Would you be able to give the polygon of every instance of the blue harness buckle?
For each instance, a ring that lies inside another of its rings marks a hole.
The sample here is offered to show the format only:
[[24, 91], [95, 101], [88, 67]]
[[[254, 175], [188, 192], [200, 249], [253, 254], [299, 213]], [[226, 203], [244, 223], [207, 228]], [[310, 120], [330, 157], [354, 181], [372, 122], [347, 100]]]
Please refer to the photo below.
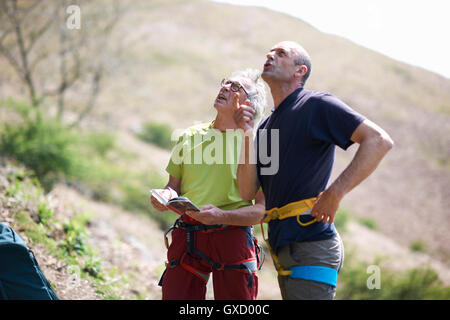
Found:
[[289, 277], [315, 281], [328, 284], [332, 286], [336, 287], [338, 271], [334, 269], [329, 267], [319, 266], [294, 266], [290, 268], [291, 272]]

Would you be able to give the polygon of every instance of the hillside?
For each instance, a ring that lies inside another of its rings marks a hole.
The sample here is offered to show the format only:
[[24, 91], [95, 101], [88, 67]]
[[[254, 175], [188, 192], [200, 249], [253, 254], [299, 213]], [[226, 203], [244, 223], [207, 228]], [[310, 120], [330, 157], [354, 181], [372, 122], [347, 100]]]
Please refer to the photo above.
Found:
[[[240, 7], [203, 1], [153, 1], [135, 0], [112, 36], [111, 41], [121, 47], [121, 55], [110, 68], [110, 75], [105, 81], [95, 109], [83, 124], [83, 128], [115, 133], [119, 146], [132, 154], [132, 172], [158, 172], [166, 179], [164, 168], [170, 155], [168, 151], [138, 140], [134, 134], [147, 121], [167, 123], [176, 129], [211, 120], [215, 114], [212, 104], [222, 78], [235, 70], [249, 67], [261, 69], [267, 52], [274, 43], [288, 39], [300, 42], [309, 52], [313, 61], [312, 73], [307, 85], [308, 89], [331, 92], [387, 130], [397, 144], [373, 175], [347, 196], [341, 205], [351, 217], [344, 238], [346, 249], [371, 264], [380, 255], [387, 256], [391, 268], [401, 270], [425, 264], [435, 269], [446, 285], [450, 285], [450, 148], [450, 80], [419, 68], [401, 63], [337, 37], [322, 33], [300, 20], [262, 8]], [[69, 218], [76, 212], [90, 212], [87, 241], [103, 260], [108, 279], [118, 287], [104, 289], [99, 295], [95, 279], [73, 278], [66, 265], [43, 245], [28, 239], [41, 265], [62, 299], [68, 299], [133, 298], [159, 299], [161, 290], [155, 285], [163, 269], [165, 257], [162, 232], [154, 221], [113, 204], [94, 200], [64, 185], [58, 185], [48, 196], [54, 203], [58, 215]], [[25, 92], [6, 60], [0, 56], [0, 100], [25, 98]], [[261, 278], [261, 299], [279, 299], [271, 258], [267, 257]], [[0, 220], [19, 226], [11, 200], [2, 193]], [[347, 153], [338, 149], [333, 178], [343, 170], [356, 150], [354, 145]], [[421, 253], [413, 253], [409, 248], [415, 243], [421, 244]], [[358, 221], [372, 221], [372, 230], [362, 226]], [[72, 110], [77, 110], [77, 99], [67, 101]], [[0, 122], [7, 121], [6, 115], [0, 107]], [[52, 101], [45, 103], [52, 113]], [[82, 285], [69, 285], [80, 280]]]

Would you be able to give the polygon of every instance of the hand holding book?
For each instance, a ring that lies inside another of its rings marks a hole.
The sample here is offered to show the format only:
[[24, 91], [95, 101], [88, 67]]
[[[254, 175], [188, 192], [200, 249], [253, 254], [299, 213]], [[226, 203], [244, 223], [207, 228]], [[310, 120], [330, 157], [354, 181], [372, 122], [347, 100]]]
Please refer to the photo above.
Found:
[[152, 193], [151, 200], [152, 204], [157, 210], [162, 211], [171, 210], [179, 214], [184, 214], [188, 210], [200, 211], [188, 198], [182, 197], [178, 197], [178, 194], [174, 190], [170, 188], [164, 189], [151, 189], [151, 195]]
[[169, 210], [166, 206], [167, 201], [172, 198], [178, 196], [177, 192], [168, 186], [167, 188], [163, 189], [152, 189], [151, 192], [151, 202], [154, 208], [158, 210], [159, 211], [165, 211]]

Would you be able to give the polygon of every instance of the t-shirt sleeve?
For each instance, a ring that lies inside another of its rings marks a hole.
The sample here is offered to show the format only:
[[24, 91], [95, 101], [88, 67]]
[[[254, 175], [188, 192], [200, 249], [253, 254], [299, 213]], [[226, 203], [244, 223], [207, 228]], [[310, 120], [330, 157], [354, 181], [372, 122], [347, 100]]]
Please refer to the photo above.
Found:
[[183, 150], [184, 136], [182, 135], [178, 140], [178, 141], [172, 150], [171, 156], [165, 170], [166, 170], [167, 173], [175, 178], [180, 179], [182, 175], [183, 163], [182, 164], [183, 154]]
[[166, 167], [166, 171], [167, 173], [175, 178], [180, 179], [181, 177], [181, 165], [179, 164], [175, 164], [172, 159], [170, 159], [168, 164]]
[[350, 139], [355, 130], [365, 119], [365, 117], [361, 115], [339, 99], [332, 95], [328, 94], [324, 94], [316, 99], [316, 103], [313, 105], [312, 114], [309, 130], [310, 134], [313, 138], [337, 145], [345, 150], [354, 143]]

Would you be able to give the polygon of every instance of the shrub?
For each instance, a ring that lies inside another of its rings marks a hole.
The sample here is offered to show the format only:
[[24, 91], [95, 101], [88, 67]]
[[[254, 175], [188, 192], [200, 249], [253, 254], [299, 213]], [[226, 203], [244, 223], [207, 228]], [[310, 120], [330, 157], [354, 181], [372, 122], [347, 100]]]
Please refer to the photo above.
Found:
[[11, 101], [6, 104], [18, 116], [9, 124], [5, 124], [0, 129], [0, 153], [16, 160], [32, 170], [46, 191], [50, 191], [57, 180], [63, 179], [68, 183], [78, 188], [81, 192], [91, 194], [102, 200], [109, 200], [109, 194], [112, 180], [119, 180], [123, 177], [118, 177], [118, 170], [107, 157], [110, 151], [115, 150], [115, 136], [111, 134], [102, 132], [90, 132], [84, 133], [68, 128], [58, 120], [42, 116], [39, 110]]
[[362, 225], [372, 230], [378, 230], [377, 225], [374, 219], [366, 217], [364, 217], [359, 219], [358, 218], [358, 222]]
[[157, 145], [162, 148], [167, 149], [171, 149], [174, 144], [171, 139], [172, 133], [172, 129], [169, 125], [161, 123], [147, 122], [149, 123], [144, 124], [142, 130], [138, 135], [139, 138], [146, 142], [152, 143]]
[[422, 242], [424, 241], [417, 240], [415, 241], [413, 241], [410, 245], [410, 250], [414, 252], [425, 252], [426, 250], [426, 243]]
[[71, 131], [63, 127], [61, 123], [55, 120], [49, 119], [43, 120], [38, 110], [34, 114], [30, 113], [19, 123], [14, 125], [9, 124], [5, 124], [1, 133], [0, 140], [0, 150], [6, 155], [14, 158], [33, 170], [37, 177], [41, 182], [45, 190], [50, 190], [53, 184], [60, 174], [67, 175], [72, 175], [76, 169], [79, 158], [73, 147], [77, 141], [76, 135]]
[[103, 158], [105, 158], [107, 154], [115, 148], [115, 137], [111, 134], [103, 132], [93, 132], [83, 135], [80, 139], [80, 143], [87, 147], [89, 153], [98, 155]]
[[51, 209], [46, 201], [41, 200], [38, 206], [38, 213], [39, 223], [41, 223], [47, 226], [52, 218], [54, 217], [54, 213], [52, 209]]
[[[435, 271], [425, 266], [415, 268], [402, 272], [395, 272], [384, 267], [380, 267], [381, 272], [380, 285], [380, 289], [369, 289], [367, 285], [367, 280], [371, 274], [367, 272], [367, 264], [360, 262], [348, 261], [351, 256], [349, 256], [339, 274], [338, 288], [336, 296], [337, 299], [345, 299], [370, 300], [374, 299], [389, 300], [410, 300], [441, 299], [446, 300], [450, 299], [450, 287], [444, 286]], [[375, 265], [380, 265], [380, 260], [374, 262]]]
[[58, 246], [63, 249], [67, 255], [72, 256], [86, 254], [87, 252], [85, 239], [87, 234], [85, 229], [84, 224], [77, 219], [68, 219], [63, 223], [63, 228], [65, 235], [65, 239]]

